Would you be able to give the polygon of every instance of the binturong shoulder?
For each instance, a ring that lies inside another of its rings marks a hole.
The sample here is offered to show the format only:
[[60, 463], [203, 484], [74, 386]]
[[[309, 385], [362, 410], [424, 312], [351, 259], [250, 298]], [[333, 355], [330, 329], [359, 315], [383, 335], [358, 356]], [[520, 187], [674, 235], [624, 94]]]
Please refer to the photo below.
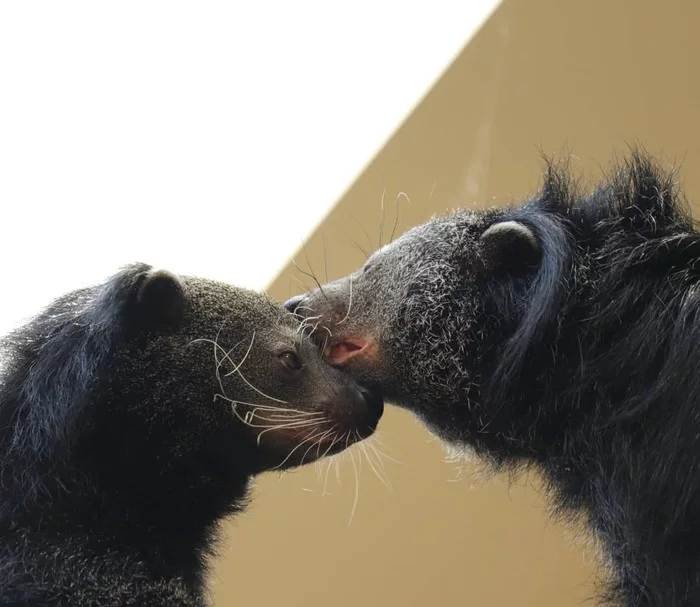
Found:
[[516, 470], [533, 465], [545, 474], [560, 512], [583, 514], [591, 530], [601, 536], [617, 578], [610, 594], [622, 605], [699, 604], [700, 592], [698, 581], [700, 492], [696, 471], [700, 465], [698, 401], [700, 397], [697, 363], [700, 358], [700, 238], [673, 171], [637, 149], [626, 158], [615, 165], [592, 192], [586, 193], [567, 165], [548, 162], [540, 192], [518, 204], [481, 211], [464, 209], [415, 227], [376, 253], [357, 272], [288, 302], [288, 307], [318, 323], [317, 340], [326, 343], [327, 358], [356, 378], [377, 385], [389, 400], [416, 413], [434, 433], [459, 449], [473, 450], [498, 468]]

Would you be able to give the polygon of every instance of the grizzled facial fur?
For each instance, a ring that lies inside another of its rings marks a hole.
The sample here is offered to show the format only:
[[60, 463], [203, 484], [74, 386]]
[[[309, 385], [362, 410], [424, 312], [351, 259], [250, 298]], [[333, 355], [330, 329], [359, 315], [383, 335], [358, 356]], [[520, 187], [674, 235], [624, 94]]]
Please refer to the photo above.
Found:
[[457, 446], [473, 450], [498, 466], [534, 466], [544, 473], [561, 512], [582, 514], [607, 550], [616, 581], [608, 596], [616, 605], [700, 605], [700, 381], [697, 366], [700, 359], [700, 235], [676, 186], [675, 175], [644, 154], [634, 151], [595, 191], [584, 196], [564, 167], [549, 166], [541, 192], [521, 205], [479, 212], [462, 210], [427, 222], [375, 253], [359, 271], [288, 302], [287, 307], [316, 325], [315, 337], [329, 361], [359, 380], [374, 384], [388, 399], [417, 413], [435, 433]]
[[[0, 390], [0, 602], [36, 596], [42, 605], [49, 595], [63, 598], [49, 604], [109, 604], [110, 587], [118, 594], [131, 588], [150, 597], [164, 580], [186, 583], [176, 593], [200, 597], [203, 563], [218, 519], [241, 508], [250, 477], [266, 470], [297, 466], [340, 451], [373, 433], [383, 410], [382, 400], [327, 363], [295, 317], [263, 295], [210, 280], [177, 276], [139, 264], [125, 268], [102, 285], [67, 294], [3, 341]], [[152, 578], [157, 585], [139, 591], [136, 584]], [[164, 595], [159, 605], [182, 604]], [[116, 558], [113, 570], [104, 563]]]
[[[317, 326], [314, 336], [323, 349], [327, 359], [363, 382], [380, 390], [387, 399], [413, 410], [446, 439], [458, 440], [463, 438], [461, 429], [448, 421], [469, 404], [463, 396], [477, 392], [481, 381], [477, 361], [485, 355], [480, 339], [486, 324], [500, 325], [497, 330], [508, 331], [509, 317], [516, 313], [518, 290], [523, 298], [537, 269], [541, 247], [532, 229], [523, 220], [501, 218], [496, 211], [484, 214], [461, 211], [450, 216], [437, 218], [413, 229], [372, 255], [361, 269], [316, 291], [288, 300], [287, 307]], [[504, 298], [489, 303], [481, 296], [484, 290], [498, 287], [499, 281], [509, 281], [514, 290]], [[497, 323], [491, 315], [500, 312]]]

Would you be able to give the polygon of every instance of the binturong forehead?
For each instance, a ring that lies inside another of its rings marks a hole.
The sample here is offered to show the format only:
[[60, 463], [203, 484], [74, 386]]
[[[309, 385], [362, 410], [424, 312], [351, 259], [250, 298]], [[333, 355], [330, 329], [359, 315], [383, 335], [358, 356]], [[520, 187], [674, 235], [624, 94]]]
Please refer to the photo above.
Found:
[[411, 229], [404, 233], [392, 243], [375, 253], [378, 259], [391, 259], [396, 262], [403, 260], [419, 261], [426, 256], [431, 257], [441, 257], [473, 238], [474, 235], [479, 233], [483, 219], [474, 211], [460, 209], [449, 214], [435, 217], [430, 220]]
[[400, 272], [407, 267], [418, 261], [435, 248], [436, 244], [435, 235], [431, 235], [422, 225], [403, 234], [391, 243], [386, 245], [372, 254], [364, 265], [370, 269], [381, 266], [383, 271], [394, 270]]
[[263, 333], [278, 332], [286, 337], [295, 335], [299, 329], [299, 320], [271, 298], [262, 293], [214, 281], [191, 277], [184, 277], [188, 316], [194, 324], [217, 322], [243, 329], [247, 328]]

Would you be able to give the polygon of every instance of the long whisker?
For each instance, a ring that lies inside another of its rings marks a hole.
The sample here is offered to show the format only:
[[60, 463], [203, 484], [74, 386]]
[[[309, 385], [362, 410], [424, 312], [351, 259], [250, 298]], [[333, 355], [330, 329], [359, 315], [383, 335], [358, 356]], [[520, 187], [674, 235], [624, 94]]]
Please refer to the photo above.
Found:
[[264, 405], [257, 403], [252, 403], [233, 399], [223, 394], [215, 394], [215, 399], [219, 398], [235, 405], [240, 405], [250, 407], [264, 411], [284, 413], [293, 413], [302, 416], [319, 416], [324, 414], [322, 412], [306, 411], [293, 408], [280, 407], [269, 405]]
[[[311, 328], [309, 335], [313, 335], [317, 330], [322, 320], [318, 320]], [[306, 330], [310, 327], [310, 323], [309, 322], [305, 327]], [[306, 337], [306, 333], [302, 333], [302, 337]]]
[[385, 475], [381, 473], [375, 465], [371, 458], [366, 443], [359, 443], [361, 451], [364, 455], [370, 467], [373, 471], [377, 477], [388, 490], [393, 491], [393, 490], [388, 480]]
[[251, 341], [245, 354], [242, 360], [237, 365], [233, 364], [233, 361], [229, 358], [233, 366], [233, 370], [226, 374], [227, 377], [237, 372], [239, 372], [240, 368], [245, 362], [251, 351], [255, 338], [256, 332], [257, 331], [253, 330]]
[[347, 321], [349, 317], [351, 310], [353, 298], [353, 279], [352, 274], [349, 277], [349, 299], [348, 308], [345, 317], [335, 324], [340, 325]]
[[405, 463], [389, 455], [384, 451], [379, 450], [378, 445], [389, 451], [396, 451], [381, 440], [379, 432], [375, 432], [371, 438], [371, 442], [373, 447], [377, 450], [387, 459], [399, 465], [403, 465]]
[[400, 192], [396, 198], [396, 215], [394, 225], [391, 234], [389, 242], [392, 243], [394, 239], [395, 232], [398, 225], [399, 219], [399, 200], [403, 195], [410, 204], [410, 199], [405, 192]]
[[238, 412], [235, 406], [232, 409], [233, 414], [242, 422], [246, 425], [253, 428], [265, 428], [269, 430], [275, 429], [279, 429], [287, 427], [301, 427], [319, 425], [326, 420], [311, 419], [295, 419], [286, 423], [262, 424], [254, 423], [254, 417], [249, 411], [243, 416]]
[[387, 454], [374, 444], [374, 441], [368, 443], [368, 447], [374, 451], [378, 456], [379, 459], [386, 459], [396, 464], [400, 465], [404, 465], [403, 461], [398, 460]]
[[[334, 463], [336, 481], [337, 481], [339, 485], [341, 485], [340, 472], [340, 463], [339, 465], [340, 458], [335, 458]], [[347, 453], [345, 450], [344, 454]]]
[[[364, 233], [367, 239], [369, 246], [369, 250], [372, 250], [374, 247], [372, 240], [367, 230], [363, 224], [359, 221], [355, 215], [351, 213], [352, 218], [358, 225]], [[364, 253], [367, 258], [370, 256], [368, 252], [355, 241], [355, 245]]]
[[[331, 459], [331, 462], [335, 472], [336, 483], [337, 482], [339, 486], [342, 486], [340, 475], [340, 461], [347, 453], [347, 451], [343, 451], [342, 456], [338, 456]], [[339, 442], [342, 442], [345, 437], [346, 440], [346, 445], [345, 449], [347, 449], [347, 443], [349, 436], [349, 430], [347, 433], [343, 433], [339, 438]], [[327, 485], [329, 471], [331, 466], [330, 465], [326, 472], [326, 478], [324, 488], [324, 492]]]
[[313, 421], [314, 416], [317, 418], [323, 415], [323, 413], [310, 413], [309, 416], [300, 414], [290, 415], [289, 416], [277, 413], [268, 416], [259, 414], [253, 411], [251, 413], [260, 419], [268, 421], [287, 421], [296, 419], [297, 420], [304, 420]]
[[[199, 338], [191, 340], [187, 345], [188, 346], [194, 343], [200, 342], [213, 344], [214, 348], [214, 359], [216, 364], [215, 369], [216, 377], [222, 392], [224, 392], [220, 374], [220, 367], [224, 360], [228, 359], [233, 365], [233, 362], [230, 357], [230, 353], [245, 340], [241, 340], [235, 344], [232, 348], [226, 351], [219, 345], [218, 341], [219, 335], [223, 327], [223, 322], [217, 333], [214, 341], [207, 338]], [[217, 355], [217, 350], [221, 350], [224, 354], [220, 360]]]
[[317, 420], [315, 421], [293, 422], [286, 424], [278, 424], [266, 427], [264, 426], [258, 426], [266, 429], [259, 433], [257, 443], [260, 444], [261, 438], [265, 433], [276, 430], [293, 428], [294, 429], [300, 429], [307, 428], [310, 430], [326, 424], [326, 420]]
[[353, 466], [354, 473], [355, 479], [355, 493], [351, 512], [349, 521], [347, 526], [351, 526], [354, 517], [359, 496], [359, 474], [358, 467], [355, 461], [354, 455], [351, 450], [349, 453], [350, 459]]
[[322, 412], [305, 411], [293, 408], [279, 407], [271, 405], [264, 405], [257, 403], [251, 403], [234, 399], [228, 399], [232, 402], [242, 405], [253, 407], [260, 410], [276, 412], [292, 412], [305, 415], [322, 415]]
[[328, 494], [327, 491], [328, 478], [330, 470], [334, 463], [338, 464], [337, 463], [338, 458], [334, 458], [328, 460], [325, 476], [324, 481], [324, 485], [322, 495], [322, 497]]
[[303, 270], [299, 267], [294, 259], [292, 259], [292, 262], [295, 268], [301, 273], [313, 279], [313, 280], [316, 284], [320, 292], [325, 295], [321, 284], [318, 280], [314, 274], [307, 272]]
[[246, 379], [242, 372], [238, 371], [238, 374], [249, 387], [262, 396], [271, 400], [275, 402], [279, 402], [280, 403], [285, 404], [288, 402], [271, 396], [265, 393], [254, 386]]
[[[325, 438], [327, 436], [332, 433], [332, 430], [328, 430], [318, 438], [305, 452], [300, 461], [300, 465], [302, 465], [309, 451], [315, 447], [319, 450], [321, 444]], [[318, 459], [318, 454], [317, 457]]]
[[[245, 411], [243, 422], [252, 427], [263, 427], [278, 426], [281, 424], [302, 423], [312, 423], [322, 421], [324, 421], [318, 418], [315, 419], [299, 416], [290, 416], [286, 418], [284, 416], [268, 417], [261, 415], [257, 415], [251, 411]], [[240, 415], [235, 404], [232, 409], [236, 416], [240, 418]], [[262, 422], [271, 422], [268, 424], [260, 424], [254, 423], [254, 420], [258, 420]]]
[[386, 186], [382, 193], [380, 205], [381, 212], [380, 221], [379, 243], [379, 247], [381, 250], [383, 239], [383, 234], [385, 215], [384, 210], [385, 208], [384, 204], [386, 192]]
[[[321, 458], [325, 458], [327, 454], [331, 451], [334, 445], [340, 440], [342, 440], [342, 438], [338, 436], [336, 431], [336, 434], [333, 440], [321, 457]], [[338, 429], [336, 424], [333, 428], [334, 432]]]
[[298, 449], [310, 440], [316, 439], [319, 435], [318, 432], [315, 433], [299, 443], [292, 449], [282, 462], [270, 470], [278, 469], [282, 467], [291, 457]]
[[309, 316], [304, 318], [297, 329], [297, 333], [303, 335], [303, 331], [314, 321], [319, 321], [323, 317], [320, 315], [316, 315], [314, 316]]
[[[217, 361], [217, 367], [216, 369], [217, 377], [220, 377], [219, 372], [221, 366], [225, 359], [229, 361], [233, 364], [231, 357], [231, 353], [245, 340], [245, 337], [236, 343], [233, 347], [224, 352], [224, 355], [220, 361]], [[223, 323], [217, 334], [215, 341], [215, 361], [216, 359], [216, 352], [217, 348], [223, 349], [218, 343], [218, 337], [222, 327], [223, 329]]]
[[[239, 365], [236, 365], [230, 356], [230, 352], [238, 346], [244, 340], [240, 340], [234, 347], [227, 351], [215, 340], [213, 340], [206, 338], [200, 338], [192, 340], [190, 344], [197, 342], [211, 343], [215, 349], [215, 360], [218, 368], [224, 360], [228, 360], [235, 369], [226, 375], [229, 375], [237, 371], [236, 367], [242, 365], [249, 353], [252, 346], [255, 335], [255, 330], [253, 333], [253, 337], [247, 351], [246, 355]], [[216, 355], [217, 350], [223, 352], [223, 357], [220, 361]], [[217, 334], [217, 340], [218, 338], [218, 332]]]
[[324, 261], [325, 279], [327, 284], [329, 281], [328, 265], [327, 254], [327, 250], [325, 238], [325, 234], [322, 234], [323, 250]]
[[307, 310], [311, 312], [313, 314], [317, 311], [309, 306], [307, 306], [300, 305], [296, 307], [296, 310]]
[[[241, 378], [248, 386], [266, 398], [282, 404], [286, 404], [286, 401], [274, 398], [266, 394], [251, 384], [245, 377], [239, 369], [243, 365], [250, 353], [255, 339], [255, 329], [254, 331], [249, 346], [242, 360], [237, 364], [232, 360], [229, 353], [231, 350], [227, 351], [222, 348], [217, 342], [204, 338], [192, 340], [192, 343], [199, 341], [211, 343], [215, 346], [215, 352], [218, 348], [223, 354], [224, 358], [230, 362], [233, 367], [233, 370], [226, 374], [226, 377], [234, 373], [238, 373]], [[215, 360], [217, 363], [217, 378], [218, 376], [218, 367], [220, 364], [215, 353]], [[221, 384], [221, 380], [219, 376], [219, 383], [223, 393], [226, 393]]]
[[308, 266], [313, 278], [317, 285], [321, 294], [325, 297], [325, 294], [323, 290], [322, 286], [316, 277], [315, 272], [310, 262], [307, 249], [306, 244], [303, 244], [303, 250], [306, 262]]
[[271, 426], [261, 425], [257, 425], [247, 424], [252, 427], [257, 428], [264, 428], [258, 435], [256, 440], [258, 447], [261, 444], [262, 436], [266, 433], [271, 431], [291, 428], [298, 429], [307, 428], [312, 429], [322, 425], [323, 421], [318, 422], [297, 422], [286, 424], [276, 424]]

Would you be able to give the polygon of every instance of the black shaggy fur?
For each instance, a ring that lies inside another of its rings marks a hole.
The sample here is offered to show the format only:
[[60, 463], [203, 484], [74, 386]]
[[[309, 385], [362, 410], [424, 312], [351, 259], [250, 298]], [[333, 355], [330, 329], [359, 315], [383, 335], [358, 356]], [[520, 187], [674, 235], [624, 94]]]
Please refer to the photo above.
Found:
[[245, 506], [249, 478], [267, 469], [299, 465], [343, 448], [354, 440], [371, 433], [381, 413], [381, 403], [325, 362], [292, 316], [265, 296], [206, 279], [180, 277], [139, 264], [127, 267], [101, 285], [68, 294], [3, 340], [0, 354], [0, 606], [203, 606], [205, 602], [204, 576], [219, 520]]
[[[306, 296], [298, 313], [322, 314], [334, 337], [325, 353], [357, 378], [379, 384], [388, 399], [414, 411], [438, 434], [456, 447], [467, 447], [501, 467], [512, 470], [534, 465], [546, 475], [561, 512], [581, 514], [603, 542], [616, 580], [603, 599], [630, 607], [700, 606], [700, 238], [672, 173], [643, 153], [633, 152], [592, 195], [583, 195], [565, 166], [549, 165], [541, 192], [523, 205], [480, 212], [461, 211], [417, 227], [372, 256], [363, 269]], [[351, 355], [342, 345], [352, 343]], [[287, 305], [296, 309], [298, 297]]]

